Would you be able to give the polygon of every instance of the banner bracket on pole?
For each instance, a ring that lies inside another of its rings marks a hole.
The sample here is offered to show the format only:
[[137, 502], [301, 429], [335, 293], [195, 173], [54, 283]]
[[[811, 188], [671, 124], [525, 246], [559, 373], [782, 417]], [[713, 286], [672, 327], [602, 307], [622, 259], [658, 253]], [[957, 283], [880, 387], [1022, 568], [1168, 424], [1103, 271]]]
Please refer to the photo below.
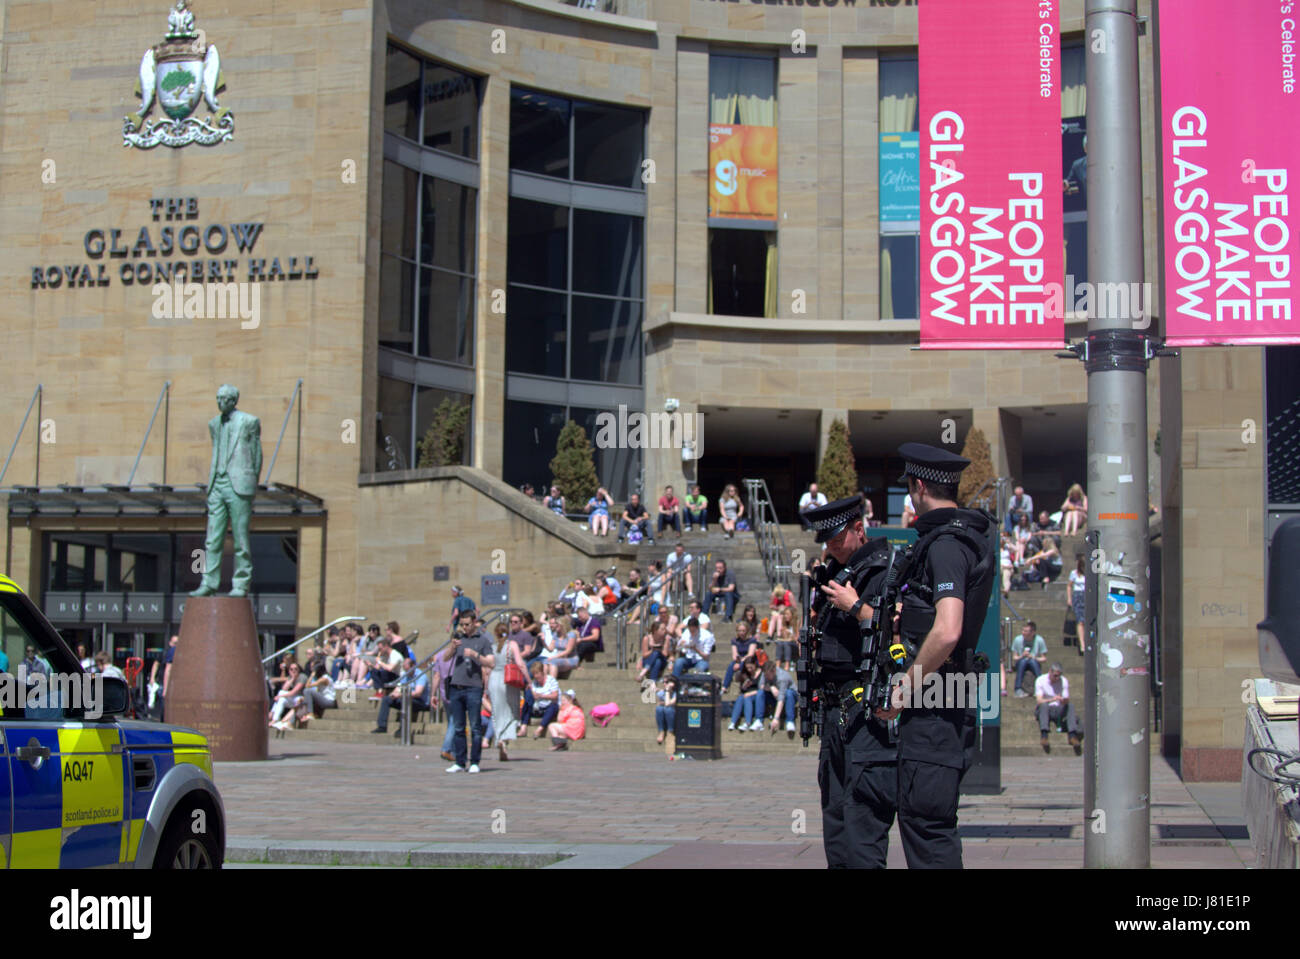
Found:
[[1058, 358], [1082, 360], [1088, 373], [1104, 370], [1122, 370], [1145, 373], [1150, 360], [1160, 357], [1179, 356], [1178, 350], [1164, 346], [1164, 341], [1136, 331], [1126, 330], [1100, 330], [1089, 333], [1085, 340], [1068, 345], [1065, 350], [1055, 354]]

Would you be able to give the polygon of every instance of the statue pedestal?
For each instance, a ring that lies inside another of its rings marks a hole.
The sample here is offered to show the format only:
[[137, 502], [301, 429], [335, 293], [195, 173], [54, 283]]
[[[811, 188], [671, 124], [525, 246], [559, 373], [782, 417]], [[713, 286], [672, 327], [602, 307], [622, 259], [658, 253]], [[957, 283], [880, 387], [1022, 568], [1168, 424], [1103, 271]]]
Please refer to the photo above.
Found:
[[267, 694], [252, 603], [249, 598], [215, 597], [189, 597], [185, 604], [166, 705], [167, 723], [192, 727], [207, 737], [215, 761], [266, 760], [268, 755]]

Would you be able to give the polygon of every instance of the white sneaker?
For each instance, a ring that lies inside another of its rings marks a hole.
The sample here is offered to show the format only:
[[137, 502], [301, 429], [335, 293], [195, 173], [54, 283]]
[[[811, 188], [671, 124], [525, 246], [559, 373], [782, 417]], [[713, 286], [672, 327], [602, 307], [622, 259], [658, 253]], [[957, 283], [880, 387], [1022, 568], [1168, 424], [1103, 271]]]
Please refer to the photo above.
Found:
[[730, 721], [727, 727], [728, 731], [733, 731], [736, 729], [736, 725], [734, 721]]
[[476, 764], [470, 764], [468, 771], [470, 773], [480, 773], [480, 767]]
[[746, 731], [748, 727], [742, 720], [740, 724], [736, 729], [737, 732], [742, 733]]
[[763, 721], [760, 719], [755, 719], [752, 723], [750, 727], [750, 731], [760, 731], [763, 727]]
[[787, 721], [785, 728], [787, 732], [796, 732], [796, 727], [794, 721]]
[[444, 772], [451, 773], [456, 773], [464, 771], [464, 767], [454, 763], [454, 764], [448, 767]]

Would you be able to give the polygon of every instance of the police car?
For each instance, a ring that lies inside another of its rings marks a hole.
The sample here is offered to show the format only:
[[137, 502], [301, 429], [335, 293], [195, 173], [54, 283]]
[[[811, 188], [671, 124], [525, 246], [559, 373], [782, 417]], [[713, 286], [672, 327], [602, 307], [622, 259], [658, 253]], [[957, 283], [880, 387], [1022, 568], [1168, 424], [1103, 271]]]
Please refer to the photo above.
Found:
[[120, 718], [128, 709], [129, 689], [121, 679], [88, 675], [44, 615], [14, 581], [0, 575], [0, 653], [22, 650], [29, 654], [0, 673], [0, 868], [221, 868], [225, 847], [224, 805], [212, 780], [212, 759], [206, 738], [191, 729]]

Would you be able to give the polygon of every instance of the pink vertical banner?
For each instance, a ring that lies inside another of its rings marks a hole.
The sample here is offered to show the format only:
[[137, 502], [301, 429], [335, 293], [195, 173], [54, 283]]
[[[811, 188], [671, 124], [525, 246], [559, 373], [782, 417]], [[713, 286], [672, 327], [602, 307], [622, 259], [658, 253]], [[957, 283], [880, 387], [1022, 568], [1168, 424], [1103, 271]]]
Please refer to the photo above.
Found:
[[921, 347], [937, 349], [1059, 348], [1064, 342], [1062, 179], [1059, 18], [1056, 0], [927, 0], [919, 6], [919, 97], [922, 180], [920, 253]]
[[1166, 342], [1175, 345], [1300, 343], [1296, 314], [1297, 202], [1289, 199], [1289, 184], [1300, 172], [1300, 125], [1297, 121], [1296, 70], [1300, 52], [1300, 3], [1289, 0], [1253, 0], [1228, 6], [1210, 0], [1181, 0], [1159, 4], [1157, 28], [1161, 92], [1163, 289]]

